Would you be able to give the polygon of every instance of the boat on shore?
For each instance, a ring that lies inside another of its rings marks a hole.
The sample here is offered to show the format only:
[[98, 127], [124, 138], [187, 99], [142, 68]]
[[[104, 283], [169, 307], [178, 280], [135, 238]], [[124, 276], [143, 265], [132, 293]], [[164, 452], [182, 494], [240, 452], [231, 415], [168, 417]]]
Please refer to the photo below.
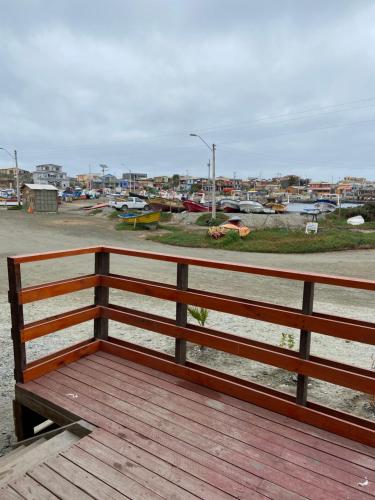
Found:
[[220, 209], [227, 213], [235, 213], [240, 211], [239, 203], [237, 200], [231, 199], [222, 199], [219, 205]]
[[182, 202], [183, 205], [188, 212], [207, 212], [209, 211], [209, 207], [208, 205], [204, 205], [200, 203], [192, 201], [193, 200], [186, 200]]
[[239, 204], [239, 208], [241, 212], [248, 213], [264, 213], [264, 208], [262, 204], [258, 202], [249, 200], [244, 200], [246, 201], [240, 201]]
[[282, 214], [287, 212], [287, 205], [286, 205], [282, 203], [273, 202], [269, 202], [264, 205], [264, 206], [269, 209], [271, 209], [274, 213], [278, 214]]
[[337, 202], [335, 200], [327, 199], [318, 199], [314, 204], [314, 208], [320, 210], [321, 213], [330, 213], [336, 210], [337, 206]]
[[180, 200], [176, 199], [168, 199], [160, 197], [157, 197], [148, 199], [148, 204], [152, 207], [154, 211], [172, 212], [176, 213], [184, 210], [184, 205]]
[[123, 221], [130, 224], [134, 224], [134, 228], [137, 223], [148, 224], [152, 223], [156, 223], [160, 221], [161, 212], [148, 211], [141, 214], [128, 213], [126, 214], [119, 214], [118, 217]]

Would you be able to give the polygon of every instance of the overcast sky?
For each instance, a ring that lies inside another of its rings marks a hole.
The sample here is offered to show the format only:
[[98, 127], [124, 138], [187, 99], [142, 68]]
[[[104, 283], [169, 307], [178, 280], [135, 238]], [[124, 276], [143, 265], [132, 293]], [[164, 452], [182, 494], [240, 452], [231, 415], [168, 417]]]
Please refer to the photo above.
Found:
[[[200, 133], [207, 142], [217, 144], [217, 174], [241, 177], [295, 173], [315, 179], [337, 179], [346, 175], [360, 175], [375, 179], [375, 0], [164, 0], [0, 0], [0, 146], [18, 150], [20, 166], [31, 169], [41, 163], [60, 163], [71, 174], [98, 171], [101, 163], [107, 164], [116, 176], [129, 169], [147, 173], [204, 175], [210, 151], [198, 139], [189, 136], [190, 132]], [[0, 150], [0, 167], [9, 165], [10, 159]]]

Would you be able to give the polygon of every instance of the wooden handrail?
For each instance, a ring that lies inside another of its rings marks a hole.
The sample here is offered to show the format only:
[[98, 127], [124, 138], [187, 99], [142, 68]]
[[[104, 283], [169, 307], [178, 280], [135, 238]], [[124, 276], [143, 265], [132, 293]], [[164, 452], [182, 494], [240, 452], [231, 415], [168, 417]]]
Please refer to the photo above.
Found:
[[316, 357], [312, 360], [304, 360], [299, 358], [297, 353], [286, 349], [280, 350], [273, 349], [272, 345], [264, 344], [261, 347], [236, 335], [227, 335], [222, 332], [205, 328], [196, 327], [190, 324], [185, 327], [179, 326], [172, 320], [160, 316], [150, 315], [144, 312], [111, 306], [103, 308], [103, 313], [106, 318], [172, 337], [179, 337], [196, 344], [205, 346], [242, 357], [319, 379], [356, 390], [372, 394], [374, 387], [374, 374], [370, 370], [352, 371], [350, 365], [332, 366], [327, 365], [324, 359]]
[[83, 248], [39, 253], [8, 257], [13, 261], [18, 264], [44, 260], [75, 256], [86, 254], [104, 253], [115, 254], [182, 264], [246, 273], [255, 274], [265, 276], [299, 281], [319, 283], [323, 284], [375, 291], [375, 281], [364, 279], [307, 272], [302, 272], [291, 270], [247, 265], [228, 262], [181, 256], [122, 248], [109, 246], [97, 246]]
[[259, 302], [253, 303], [235, 297], [216, 294], [189, 289], [185, 291], [177, 289], [171, 285], [126, 277], [110, 276], [101, 276], [101, 283], [108, 287], [170, 301], [187, 304], [267, 322], [294, 328], [313, 331], [319, 333], [370, 344], [375, 344], [375, 325], [357, 324], [354, 330], [350, 319], [342, 318], [338, 320], [316, 315], [307, 315], [297, 310], [293, 310], [281, 306], [275, 307], [271, 304]]
[[101, 315], [101, 310], [99, 306], [91, 305], [93, 306], [88, 306], [77, 309], [30, 323], [26, 324], [21, 331], [21, 341], [25, 343], [45, 335], [88, 321], [92, 319], [98, 319]]
[[[375, 345], [375, 323], [322, 313], [313, 310], [314, 283], [375, 291], [375, 281], [231, 263], [104, 246], [84, 248], [8, 257], [9, 294], [12, 316], [12, 333], [15, 362], [15, 377], [17, 382], [26, 382], [99, 349], [125, 354], [135, 360], [144, 360], [168, 372], [172, 363], [176, 367], [174, 373], [198, 378], [205, 384], [220, 387], [220, 380], [232, 395], [241, 394], [255, 398], [254, 402], [263, 402], [259, 395], [263, 390], [266, 408], [270, 397], [269, 407], [282, 413], [316, 423], [328, 429], [338, 419], [346, 422], [349, 427], [341, 426], [343, 436], [361, 428], [360, 434], [362, 442], [371, 442], [373, 435], [365, 437], [365, 427], [375, 432], [374, 427], [362, 419], [311, 403], [307, 400], [308, 376], [369, 394], [375, 394], [374, 371], [319, 357], [310, 355], [311, 335], [318, 333], [371, 345]], [[190, 265], [304, 282], [302, 308], [297, 308], [188, 288], [188, 274]], [[191, 342], [297, 373], [298, 377], [296, 398], [271, 389], [205, 368], [206, 378], [199, 378], [202, 370], [186, 360], [186, 341]], [[215, 330], [191, 325], [187, 321], [187, 305], [194, 305], [208, 309], [298, 329], [300, 330], [300, 346], [298, 352]], [[83, 255], [95, 254], [95, 268], [92, 274], [22, 288], [21, 283], [21, 264], [44, 260]], [[55, 332], [91, 320], [95, 321], [93, 338], [32, 363], [26, 363], [25, 343]], [[110, 273], [110, 254], [149, 259], [177, 264], [176, 285], [162, 283]], [[94, 304], [25, 324], [23, 317], [23, 304], [68, 294], [90, 288], [94, 291]], [[174, 358], [128, 343], [111, 339], [108, 334], [109, 319], [175, 338], [175, 354]], [[117, 289], [169, 301], [176, 303], [176, 318], [172, 319], [115, 305], [109, 303], [109, 288]]]

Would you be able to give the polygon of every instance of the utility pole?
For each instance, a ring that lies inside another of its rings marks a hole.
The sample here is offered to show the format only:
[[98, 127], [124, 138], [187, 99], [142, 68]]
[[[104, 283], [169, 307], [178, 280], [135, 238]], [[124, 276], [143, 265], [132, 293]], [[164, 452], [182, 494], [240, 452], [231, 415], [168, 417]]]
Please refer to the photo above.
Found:
[[14, 156], [16, 171], [16, 186], [17, 200], [17, 204], [20, 205], [20, 193], [19, 176], [18, 159], [17, 154], [17, 150], [14, 150]]
[[212, 143], [212, 184], [213, 188], [212, 199], [212, 219], [216, 219], [216, 167], [215, 163], [216, 157], [216, 145]]
[[100, 164], [100, 168], [102, 169], [102, 185], [103, 193], [102, 193], [104, 197], [105, 182], [104, 175], [105, 170], [108, 169], [108, 166], [104, 165], [105, 164]]
[[212, 147], [199, 135], [194, 133], [190, 133], [190, 136], [194, 137], [198, 137], [206, 146], [211, 152], [212, 154], [212, 186], [213, 190], [212, 195], [212, 219], [216, 218], [216, 167], [215, 163], [216, 151], [216, 145], [212, 143]]
[[211, 161], [209, 157], [207, 165], [208, 169], [208, 183], [209, 183], [211, 171]]
[[17, 152], [18, 151], [14, 150], [14, 156], [5, 148], [4, 147], [0, 147], [0, 149], [6, 152], [10, 158], [14, 159], [15, 164], [16, 176], [16, 186], [17, 202], [19, 206], [20, 204], [20, 194], [19, 177], [18, 160], [17, 156]]

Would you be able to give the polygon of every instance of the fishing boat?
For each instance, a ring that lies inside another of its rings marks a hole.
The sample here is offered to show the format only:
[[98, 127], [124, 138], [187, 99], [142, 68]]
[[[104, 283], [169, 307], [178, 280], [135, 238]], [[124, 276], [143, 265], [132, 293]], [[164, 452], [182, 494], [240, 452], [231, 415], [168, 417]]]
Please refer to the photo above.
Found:
[[274, 210], [275, 213], [279, 214], [286, 213], [287, 211], [288, 206], [289, 202], [289, 195], [288, 197], [288, 201], [286, 202], [282, 202], [280, 198], [275, 196], [267, 196], [267, 202], [263, 205], [267, 208]]
[[4, 207], [10, 206], [14, 206], [18, 205], [18, 202], [17, 197], [14, 193], [13, 190], [8, 189], [6, 190], [1, 190], [0, 193], [0, 206], [6, 206]]
[[330, 213], [336, 210], [337, 206], [337, 202], [335, 200], [327, 199], [318, 199], [314, 205], [314, 208], [320, 210], [321, 213]]
[[279, 214], [286, 213], [287, 209], [287, 205], [286, 205], [282, 203], [273, 202], [269, 202], [264, 205], [265, 207], [270, 209], [274, 211], [272, 212]]
[[204, 205], [200, 203], [195, 202], [190, 200], [185, 200], [187, 201], [183, 201], [182, 203], [186, 210], [190, 212], [207, 212], [209, 211], [209, 207], [208, 205]]
[[240, 211], [239, 202], [233, 199], [222, 199], [220, 202], [220, 207], [224, 212], [231, 213], [238, 212]]
[[244, 200], [246, 201], [240, 201], [239, 204], [239, 208], [241, 212], [248, 213], [264, 213], [264, 208], [262, 204], [258, 202], [249, 200]]
[[122, 219], [125, 222], [130, 224], [134, 224], [134, 228], [135, 227], [137, 223], [146, 224], [156, 223], [160, 221], [161, 213], [161, 212], [148, 211], [141, 214], [128, 213], [126, 214], [119, 214], [118, 217]]
[[182, 202], [178, 199], [168, 199], [160, 197], [156, 197], [148, 199], [149, 204], [155, 211], [172, 212], [176, 213], [184, 210], [184, 206]]

